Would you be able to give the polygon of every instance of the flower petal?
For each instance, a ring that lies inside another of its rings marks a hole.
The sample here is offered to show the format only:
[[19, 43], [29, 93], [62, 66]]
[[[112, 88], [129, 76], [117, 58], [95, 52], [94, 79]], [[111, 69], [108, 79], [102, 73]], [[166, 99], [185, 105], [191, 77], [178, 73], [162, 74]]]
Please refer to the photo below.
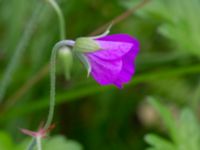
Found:
[[114, 80], [115, 85], [119, 87], [120, 88], [122, 88], [122, 84], [129, 82], [135, 71], [135, 59], [137, 55], [137, 53], [139, 50], [139, 43], [137, 43], [137, 45], [130, 50], [127, 54], [123, 56], [122, 61], [123, 61], [123, 65], [121, 71], [115, 81]]
[[132, 49], [136, 56], [139, 50], [139, 42], [134, 38], [127, 34], [113, 34], [115, 35], [110, 35], [100, 38], [96, 39], [96, 41], [102, 48], [102, 50], [97, 51], [93, 52], [94, 55], [102, 59], [109, 60], [117, 59], [120, 57], [121, 57], [127, 53]]
[[119, 74], [118, 75], [118, 76], [114, 82], [114, 83], [117, 87], [122, 88], [122, 85], [125, 83], [129, 82], [131, 79], [135, 71], [134, 58], [135, 58], [133, 54], [131, 57], [130, 51], [127, 55], [126, 53], [126, 57], [125, 55], [122, 60], [123, 62], [122, 68]]
[[127, 34], [112, 34], [114, 35], [110, 35], [97, 39], [98, 40], [108, 41], [123, 42], [132, 43], [133, 45], [132, 49], [131, 49], [134, 54], [137, 55], [139, 51], [139, 45], [140, 45], [138, 40], [131, 36]]
[[111, 35], [103, 37], [96, 39], [96, 42], [99, 44], [102, 49], [94, 52], [84, 53], [86, 57], [87, 57], [92, 67], [92, 71], [91, 73], [94, 78], [99, 84], [104, 85], [113, 84], [120, 88], [122, 88], [123, 84], [129, 82], [135, 71], [134, 62], [135, 59], [139, 51], [139, 42], [134, 38], [126, 34], [114, 34], [116, 35]]
[[120, 59], [109, 61], [104, 60], [97, 57], [91, 53], [92, 54], [86, 54], [86, 56], [88, 59], [92, 67], [92, 69], [91, 73], [94, 78], [99, 84], [104, 85], [113, 84], [113, 81], [116, 80], [116, 79], [122, 68], [122, 60]]
[[134, 44], [126, 42], [106, 41], [100, 41], [96, 40], [96, 41], [101, 48], [100, 50], [93, 52], [89, 52], [96, 56], [102, 59], [107, 60], [112, 60], [117, 59], [121, 57], [127, 53], [128, 52], [129, 52], [133, 45]]
[[110, 35], [96, 39], [96, 40], [109, 41], [121, 42], [134, 43], [138, 43], [137, 39], [136, 39], [131, 36], [127, 34], [114, 34]]

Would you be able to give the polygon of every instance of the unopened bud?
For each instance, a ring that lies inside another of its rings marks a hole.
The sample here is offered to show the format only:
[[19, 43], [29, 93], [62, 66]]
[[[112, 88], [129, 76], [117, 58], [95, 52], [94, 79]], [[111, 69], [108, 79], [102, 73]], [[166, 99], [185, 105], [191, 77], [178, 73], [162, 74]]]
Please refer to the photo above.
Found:
[[70, 79], [70, 74], [73, 63], [73, 55], [71, 51], [68, 47], [63, 47], [59, 50], [58, 55], [58, 59], [63, 70], [65, 75], [66, 79]]

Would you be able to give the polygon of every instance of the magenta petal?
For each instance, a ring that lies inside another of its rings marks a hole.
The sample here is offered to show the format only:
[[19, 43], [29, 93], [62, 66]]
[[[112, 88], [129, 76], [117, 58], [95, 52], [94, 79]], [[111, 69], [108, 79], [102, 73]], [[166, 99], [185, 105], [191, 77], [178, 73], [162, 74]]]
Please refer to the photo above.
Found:
[[110, 35], [96, 39], [96, 40], [105, 41], [109, 41], [122, 42], [133, 43], [137, 43], [137, 46], [139, 42], [133, 37], [127, 34], [112, 34], [114, 35]]
[[125, 56], [124, 55], [122, 59], [123, 63], [122, 69], [115, 81], [114, 80], [115, 85], [121, 88], [122, 88], [122, 84], [127, 83], [130, 81], [135, 71], [135, 60], [137, 53], [135, 53], [135, 51], [139, 51], [139, 44], [135, 47], [133, 47]]
[[132, 50], [132, 53], [134, 53], [135, 57], [139, 51], [139, 45], [140, 45], [138, 40], [131, 36], [127, 34], [112, 34], [114, 35], [110, 35], [100, 38], [96, 39], [102, 41], [104, 41], [123, 42], [129, 43], [133, 44], [133, 46], [131, 50]]
[[123, 87], [121, 86], [125, 83], [129, 82], [131, 79], [135, 71], [134, 60], [134, 56], [130, 54], [132, 52], [128, 52], [130, 53], [126, 54], [126, 56], [124, 56], [122, 60], [123, 62], [122, 68], [120, 74], [119, 72], [118, 76], [114, 82], [115, 85], [121, 88]]
[[99, 51], [93, 52], [94, 55], [102, 59], [110, 60], [119, 58], [120, 57], [121, 57], [127, 53], [128, 53], [131, 49], [135, 56], [138, 54], [139, 48], [139, 42], [134, 38], [127, 34], [112, 34], [114, 35], [110, 35], [100, 38], [96, 39], [96, 42], [100, 45], [101, 49]]
[[115, 85], [120, 88], [122, 88], [123, 84], [129, 82], [131, 79], [135, 71], [134, 61], [139, 51], [139, 42], [134, 38], [126, 34], [114, 34], [116, 35], [111, 35], [96, 39], [96, 43], [97, 42], [101, 48], [101, 49], [97, 51], [88, 53], [85, 53], [91, 65], [92, 69], [91, 73], [95, 80], [102, 85], [114, 84]]
[[92, 54], [86, 54], [87, 57], [92, 67], [91, 73], [94, 78], [99, 84], [104, 85], [112, 84], [113, 82], [117, 77], [121, 70], [122, 66], [122, 61], [121, 59], [109, 61], [106, 61], [99, 58]]
[[129, 52], [133, 45], [132, 43], [124, 42], [110, 41], [106, 41], [96, 40], [96, 41], [101, 48], [100, 50], [93, 52], [91, 53], [94, 55], [102, 59], [109, 60], [117, 59], [121, 57], [127, 53]]

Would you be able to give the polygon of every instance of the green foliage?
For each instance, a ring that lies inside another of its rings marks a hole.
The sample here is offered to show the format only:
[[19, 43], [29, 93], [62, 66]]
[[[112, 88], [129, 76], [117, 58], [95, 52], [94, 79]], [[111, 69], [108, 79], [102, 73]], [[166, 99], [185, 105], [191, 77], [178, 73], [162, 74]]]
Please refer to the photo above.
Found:
[[5, 132], [2, 132], [1, 130], [0, 135], [0, 149], [3, 150], [13, 150], [13, 145], [14, 147], [13, 141], [12, 141], [10, 136]]
[[187, 54], [191, 54], [198, 57], [200, 56], [200, 34], [199, 36], [200, 30], [200, 22], [199, 17], [195, 14], [200, 14], [200, 1], [198, 0], [167, 0], [153, 0], [150, 5], [149, 5], [140, 13], [142, 17], [147, 17], [152, 20], [155, 21], [159, 22], [158, 30], [161, 34], [170, 39], [177, 46], [179, 50]]
[[[56, 145], [78, 149], [83, 149], [76, 142], [63, 138], [66, 137], [72, 137], [80, 142], [86, 150], [138, 150], [147, 149], [143, 139], [144, 135], [151, 130], [141, 122], [138, 114], [139, 105], [147, 95], [154, 95], [157, 97], [162, 97], [162, 101], [167, 102], [180, 108], [185, 107], [190, 109], [183, 109], [179, 118], [173, 118], [167, 107], [154, 100], [151, 103], [160, 114], [169, 134], [165, 138], [157, 134], [160, 130], [153, 126], [154, 132], [145, 138], [152, 147], [148, 150], [184, 150], [179, 146], [184, 146], [189, 150], [196, 150], [198, 145], [199, 137], [197, 118], [196, 114], [191, 113], [199, 110], [200, 88], [199, 79], [200, 67], [199, 63], [200, 49], [200, 21], [199, 17], [200, 11], [200, 0], [151, 0], [125, 19], [112, 27], [111, 34], [116, 33], [127, 33], [139, 39], [141, 47], [139, 55], [137, 58], [135, 75], [130, 83], [121, 90], [119, 90], [112, 86], [99, 86], [91, 77], [87, 78], [87, 73], [84, 67], [75, 58], [73, 61], [71, 80], [66, 80], [63, 74], [62, 67], [58, 63], [57, 78], [56, 112], [54, 121], [57, 125], [50, 138], [44, 141], [43, 146], [49, 149]], [[55, 13], [45, 0], [34, 0], [30, 1], [24, 0], [0, 0], [0, 84], [6, 83], [6, 88], [3, 103], [0, 103], [0, 126], [2, 131], [0, 134], [0, 150], [20, 150], [25, 149], [30, 141], [23, 138], [26, 137], [17, 130], [22, 126], [31, 129], [35, 129], [41, 121], [45, 121], [48, 110], [49, 102], [49, 80], [48, 69], [42, 69], [49, 63], [49, 59], [53, 45], [59, 40], [59, 28], [58, 19]], [[66, 24], [67, 39], [75, 39], [78, 37], [84, 37], [106, 23], [111, 21], [114, 17], [119, 16], [126, 11], [141, 2], [143, 0], [131, 0], [127, 1], [121, 0], [57, 0], [64, 13]], [[42, 8], [37, 16], [33, 19], [32, 17], [41, 6]], [[8, 70], [10, 62], [13, 64], [10, 71], [6, 74], [6, 70]], [[62, 132], [63, 136], [53, 136], [61, 134]]]
[[[42, 140], [42, 144], [43, 150], [76, 150], [83, 150], [82, 146], [77, 142], [73, 140], [66, 139], [66, 138], [60, 135], [56, 135], [58, 136], [49, 137], [45, 139]], [[27, 146], [28, 140], [24, 140], [23, 142], [16, 144], [14, 143], [12, 138], [11, 137], [8, 133], [0, 131], [0, 149], [3, 150], [24, 150]]]
[[45, 142], [44, 145], [44, 150], [69, 150], [67, 149], [72, 150], [81, 150], [83, 149], [81, 145], [77, 142], [72, 140], [65, 139], [65, 137], [61, 136], [55, 136], [51, 138], [44, 141]]
[[167, 129], [169, 136], [170, 139], [168, 140], [155, 134], [148, 134], [145, 138], [145, 140], [153, 147], [147, 149], [154, 150], [198, 150], [200, 146], [200, 125], [197, 119], [191, 109], [185, 108], [180, 112], [179, 120], [175, 120], [172, 116], [171, 112], [169, 111], [167, 107], [160, 103], [156, 99], [152, 98], [150, 98], [150, 102], [153, 106], [160, 114], [165, 126]]
[[[190, 55], [198, 57], [200, 57], [200, 34], [199, 36], [200, 30], [200, 21], [198, 15], [196, 15], [200, 13], [200, 1], [198, 0], [153, 0], [147, 5], [146, 5], [144, 9], [140, 10], [137, 14], [148, 22], [156, 24], [156, 28], [158, 33], [167, 38], [173, 43], [173, 47], [177, 47], [173, 50], [181, 54], [186, 56]], [[123, 3], [126, 7], [130, 7], [137, 2], [138, 2], [138, 0], [134, 0], [136, 1], [124, 2]]]

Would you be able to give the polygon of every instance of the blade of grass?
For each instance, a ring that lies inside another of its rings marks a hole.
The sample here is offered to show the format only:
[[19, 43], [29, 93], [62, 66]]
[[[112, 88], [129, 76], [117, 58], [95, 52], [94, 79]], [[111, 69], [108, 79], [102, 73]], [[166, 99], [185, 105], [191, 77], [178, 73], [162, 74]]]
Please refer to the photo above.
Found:
[[[128, 87], [144, 82], [155, 81], [159, 78], [159, 79], [177, 77], [177, 76], [193, 74], [200, 73], [200, 65], [193, 65], [193, 66], [174, 68], [165, 69], [158, 71], [154, 71], [135, 76], [130, 84], [126, 85], [125, 88]], [[89, 86], [88, 84], [87, 88], [82, 88], [74, 90], [68, 90], [68, 92], [62, 93], [58, 93], [56, 99], [57, 99], [56, 104], [57, 105], [61, 104], [65, 102], [70, 102], [75, 100], [79, 100], [81, 98], [89, 95], [93, 95], [99, 93], [109, 90], [114, 90], [115, 88], [111, 86], [105, 86], [103, 87], [96, 84], [92, 84]], [[18, 117], [24, 115], [30, 114], [48, 107], [49, 103], [49, 99], [45, 97], [39, 100], [33, 102], [26, 105], [20, 105], [20, 107], [16, 108], [14, 108], [7, 113], [5, 112], [1, 114], [0, 121], [4, 121], [8, 119], [13, 119], [14, 117]]]
[[5, 94], [10, 83], [11, 83], [13, 74], [14, 74], [18, 67], [21, 59], [25, 50], [28, 45], [29, 41], [30, 41], [32, 36], [33, 36], [35, 29], [35, 28], [37, 25], [38, 16], [40, 15], [42, 8], [42, 4], [39, 3], [38, 5], [39, 5], [33, 13], [33, 14], [28, 23], [26, 26], [24, 33], [21, 38], [19, 43], [16, 48], [15, 52], [9, 63], [7, 68], [6, 69], [3, 77], [1, 81], [0, 90], [0, 104], [3, 101]]

